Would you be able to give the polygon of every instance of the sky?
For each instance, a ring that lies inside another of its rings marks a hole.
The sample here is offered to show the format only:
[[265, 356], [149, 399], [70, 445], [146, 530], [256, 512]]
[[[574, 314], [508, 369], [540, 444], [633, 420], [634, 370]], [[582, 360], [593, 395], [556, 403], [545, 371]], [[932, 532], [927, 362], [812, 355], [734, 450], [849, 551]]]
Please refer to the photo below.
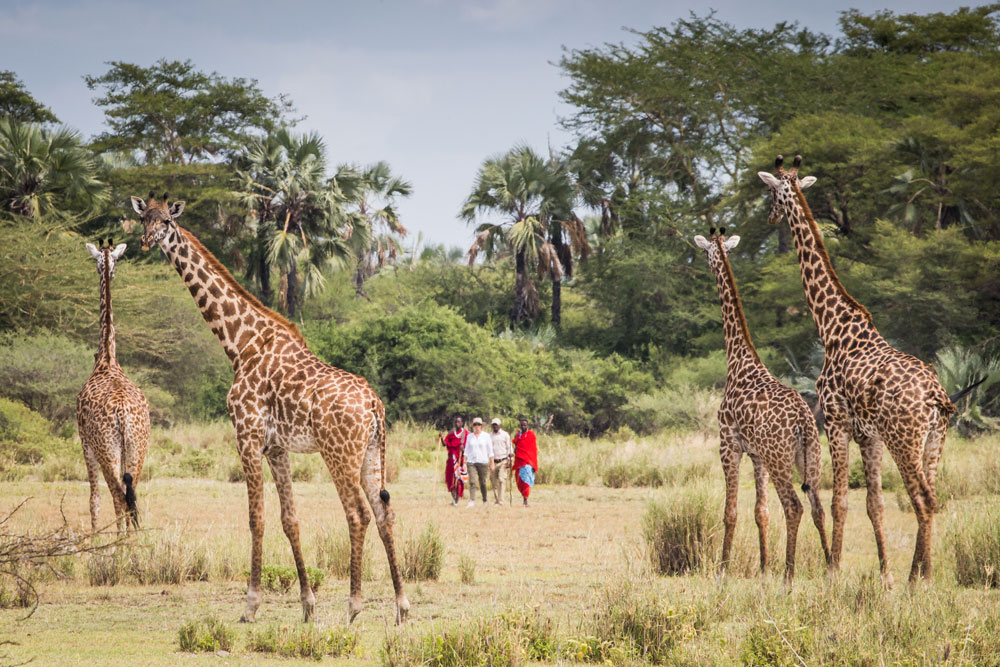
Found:
[[[582, 49], [635, 40], [629, 29], [645, 30], [708, 10], [708, 6], [659, 0], [270, 0], [174, 0], [156, 3], [121, 0], [3, 0], [0, 4], [0, 69], [13, 69], [36, 98], [52, 108], [61, 121], [89, 137], [103, 130], [103, 117], [82, 77], [106, 72], [106, 61], [119, 60], [146, 66], [161, 58], [193, 61], [198, 68], [231, 77], [256, 78], [266, 95], [287, 94], [305, 119], [295, 129], [319, 132], [325, 139], [331, 164], [388, 161], [395, 172], [413, 183], [413, 195], [399, 205], [402, 223], [424, 244], [469, 247], [474, 229], [456, 216], [483, 160], [524, 142], [544, 154], [572, 143], [574, 137], [559, 127], [559, 119], [573, 113], [557, 94], [568, 85], [557, 64], [565, 49]], [[719, 18], [740, 27], [770, 27], [783, 20], [835, 35], [840, 12], [851, 7], [867, 13], [882, 9], [904, 12], [950, 11], [965, 3], [946, 0], [815, 2], [716, 0], [711, 5]]]

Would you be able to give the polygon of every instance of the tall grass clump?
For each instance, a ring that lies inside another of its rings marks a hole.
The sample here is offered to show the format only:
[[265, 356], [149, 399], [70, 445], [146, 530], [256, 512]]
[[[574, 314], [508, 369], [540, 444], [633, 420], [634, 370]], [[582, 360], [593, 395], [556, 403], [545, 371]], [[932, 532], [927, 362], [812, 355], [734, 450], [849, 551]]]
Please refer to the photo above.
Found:
[[[340, 579], [346, 579], [350, 577], [351, 544], [349, 535], [347, 531], [330, 529], [317, 535], [314, 541], [317, 567], [334, 577]], [[374, 580], [374, 572], [372, 560], [372, 546], [367, 539], [362, 556], [362, 576], [364, 580]]]
[[183, 538], [179, 529], [160, 533], [143, 535], [139, 543], [130, 550], [128, 572], [139, 584], [178, 584], [188, 581], [208, 581], [210, 577], [211, 561], [206, 548], [202, 545], [194, 544], [192, 540]]
[[995, 505], [985, 510], [966, 514], [956, 518], [947, 535], [946, 542], [953, 555], [957, 583], [961, 586], [991, 588], [1000, 588], [1000, 507]]
[[411, 581], [428, 580], [438, 580], [442, 568], [445, 546], [437, 528], [433, 521], [425, 524], [419, 535], [409, 537], [402, 545], [402, 573], [404, 578]]
[[643, 520], [643, 533], [655, 571], [661, 574], [680, 574], [694, 571], [711, 560], [710, 553], [713, 529], [717, 522], [715, 518], [719, 506], [714, 495], [701, 488], [696, 488], [673, 494], [667, 498], [649, 501]]
[[311, 623], [291, 628], [287, 626], [271, 625], [252, 629], [247, 636], [247, 650], [252, 653], [276, 654], [283, 657], [321, 659], [326, 656], [339, 657], [351, 655], [357, 649], [360, 639], [357, 632], [339, 627], [326, 630], [321, 630]]
[[460, 558], [458, 566], [461, 582], [464, 584], [470, 585], [475, 583], [475, 575], [476, 563], [474, 559], [466, 554], [463, 554]]
[[189, 621], [183, 624], [178, 632], [178, 642], [180, 650], [186, 652], [203, 652], [232, 651], [235, 641], [236, 633], [230, 625], [220, 620], [212, 614], [202, 618]]

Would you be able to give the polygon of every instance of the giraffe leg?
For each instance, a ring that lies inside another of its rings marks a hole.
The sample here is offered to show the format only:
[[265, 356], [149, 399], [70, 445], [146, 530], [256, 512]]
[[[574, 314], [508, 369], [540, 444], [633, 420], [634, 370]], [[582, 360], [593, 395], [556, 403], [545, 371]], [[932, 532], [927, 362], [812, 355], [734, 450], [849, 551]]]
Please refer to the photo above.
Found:
[[767, 487], [769, 476], [766, 468], [758, 456], [750, 454], [750, 457], [754, 467], [754, 472], [756, 492], [755, 518], [758, 530], [760, 557], [760, 569], [763, 574], [766, 570], [768, 557], [767, 548], [767, 533], [769, 520], [768, 497]]
[[[933, 524], [933, 514], [937, 512], [936, 489], [936, 475], [947, 432], [948, 419], [940, 419], [932, 427], [925, 439], [923, 469], [930, 496], [930, 523]], [[929, 528], [927, 539], [924, 545], [923, 564], [923, 576], [929, 579], [931, 575], [931, 528]]]
[[825, 529], [825, 515], [815, 486], [810, 486], [808, 493], [809, 502], [810, 502], [812, 520], [818, 531], [820, 538], [825, 561], [828, 567], [831, 565], [831, 554]]
[[282, 527], [290, 544], [300, 584], [300, 594], [303, 610], [304, 622], [309, 622], [315, 610], [315, 596], [309, 584], [308, 576], [301, 551], [299, 527], [294, 505], [289, 457], [288, 450], [272, 447], [267, 450], [266, 454], [274, 479], [280, 503]]
[[382, 477], [383, 479], [381, 444], [374, 437], [366, 450], [362, 471], [362, 485], [375, 517], [377, 528], [385, 549], [396, 598], [397, 624], [405, 622], [410, 606], [403, 589], [402, 577], [398, 565], [393, 536], [394, 512], [389, 503], [387, 493], [383, 501]]
[[119, 533], [126, 532], [127, 528], [127, 508], [118, 471], [120, 467], [120, 462], [115, 458], [101, 462], [101, 468], [112, 499], [115, 511], [116, 522], [116, 528]]
[[850, 429], [842, 423], [833, 420], [828, 410], [826, 424], [833, 477], [833, 485], [831, 506], [832, 524], [832, 534], [829, 572], [835, 572], [839, 570], [843, 543], [843, 538], [846, 519], [847, 507], [848, 475], [848, 447], [850, 439]]
[[85, 447], [84, 452], [84, 456], [86, 464], [90, 489], [89, 507], [93, 532], [97, 532], [99, 528], [98, 523], [99, 513], [101, 504], [99, 483], [100, 479], [100, 467], [93, 454], [89, 449]]
[[347, 622], [349, 625], [363, 608], [363, 599], [361, 594], [363, 553], [365, 536], [371, 516], [365, 504], [356, 478], [352, 476], [348, 479], [334, 478], [347, 520], [351, 545], [350, 570], [350, 595], [348, 603]]
[[723, 439], [720, 448], [720, 453], [725, 480], [726, 496], [724, 514], [724, 525], [725, 529], [721, 560], [719, 568], [723, 574], [729, 563], [737, 518], [737, 504], [739, 481], [739, 468], [742, 456], [742, 452], [736, 443], [731, 440]]
[[867, 490], [867, 512], [873, 528], [880, 565], [880, 573], [884, 587], [891, 588], [893, 581], [889, 569], [886, 550], [883, 524], [884, 504], [882, 489], [882, 443], [875, 438], [857, 438], [860, 446], [864, 468]]
[[908, 581], [912, 587], [920, 576], [930, 577], [929, 553], [934, 511], [934, 498], [922, 466], [922, 453], [906, 458], [905, 448], [896, 462], [911, 500], [918, 524], [915, 549]]
[[251, 561], [250, 574], [245, 611], [240, 620], [242, 622], [255, 622], [255, 614], [261, 603], [260, 585], [262, 564], [262, 549], [264, 525], [262, 458], [259, 444], [262, 440], [262, 436], [254, 437], [247, 435], [241, 435], [238, 431], [237, 435], [242, 464], [246, 478], [248, 501], [249, 526], [251, 534]]
[[789, 583], [794, 577], [797, 537], [799, 527], [803, 511], [802, 504], [797, 495], [793, 484], [790, 478], [780, 477], [774, 477], [773, 481], [784, 511], [786, 527], [786, 556], [785, 579]]

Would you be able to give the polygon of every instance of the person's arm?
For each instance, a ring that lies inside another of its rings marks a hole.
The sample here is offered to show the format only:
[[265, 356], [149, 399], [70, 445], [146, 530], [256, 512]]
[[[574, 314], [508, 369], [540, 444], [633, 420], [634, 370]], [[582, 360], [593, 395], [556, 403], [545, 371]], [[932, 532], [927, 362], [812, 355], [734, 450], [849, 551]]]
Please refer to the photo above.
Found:
[[489, 465], [490, 470], [492, 473], [495, 469], [494, 452], [492, 436], [487, 435], [487, 449]]

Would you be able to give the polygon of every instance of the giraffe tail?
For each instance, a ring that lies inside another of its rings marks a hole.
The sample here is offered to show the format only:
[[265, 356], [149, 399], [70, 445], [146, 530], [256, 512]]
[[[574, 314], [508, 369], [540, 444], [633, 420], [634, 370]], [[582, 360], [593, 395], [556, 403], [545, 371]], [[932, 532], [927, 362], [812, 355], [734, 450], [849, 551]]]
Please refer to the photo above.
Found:
[[813, 489], [818, 489], [821, 466], [821, 451], [818, 430], [811, 412], [806, 408], [807, 417], [800, 429], [800, 446], [803, 451], [803, 464], [802, 476], [803, 482], [801, 486], [802, 491], [808, 493]]
[[133, 479], [131, 473], [125, 472], [122, 477], [125, 488], [125, 499], [128, 515], [128, 519], [137, 530], [139, 528], [138, 517], [137, 499], [133, 484]]
[[372, 407], [375, 407], [376, 418], [374, 438], [376, 438], [379, 449], [381, 474], [381, 489], [379, 493], [379, 497], [383, 504], [388, 505], [390, 501], [390, 493], [385, 489], [386, 473], [385, 459], [386, 457], [386, 433], [384, 411], [383, 407], [380, 411], [377, 403]]

